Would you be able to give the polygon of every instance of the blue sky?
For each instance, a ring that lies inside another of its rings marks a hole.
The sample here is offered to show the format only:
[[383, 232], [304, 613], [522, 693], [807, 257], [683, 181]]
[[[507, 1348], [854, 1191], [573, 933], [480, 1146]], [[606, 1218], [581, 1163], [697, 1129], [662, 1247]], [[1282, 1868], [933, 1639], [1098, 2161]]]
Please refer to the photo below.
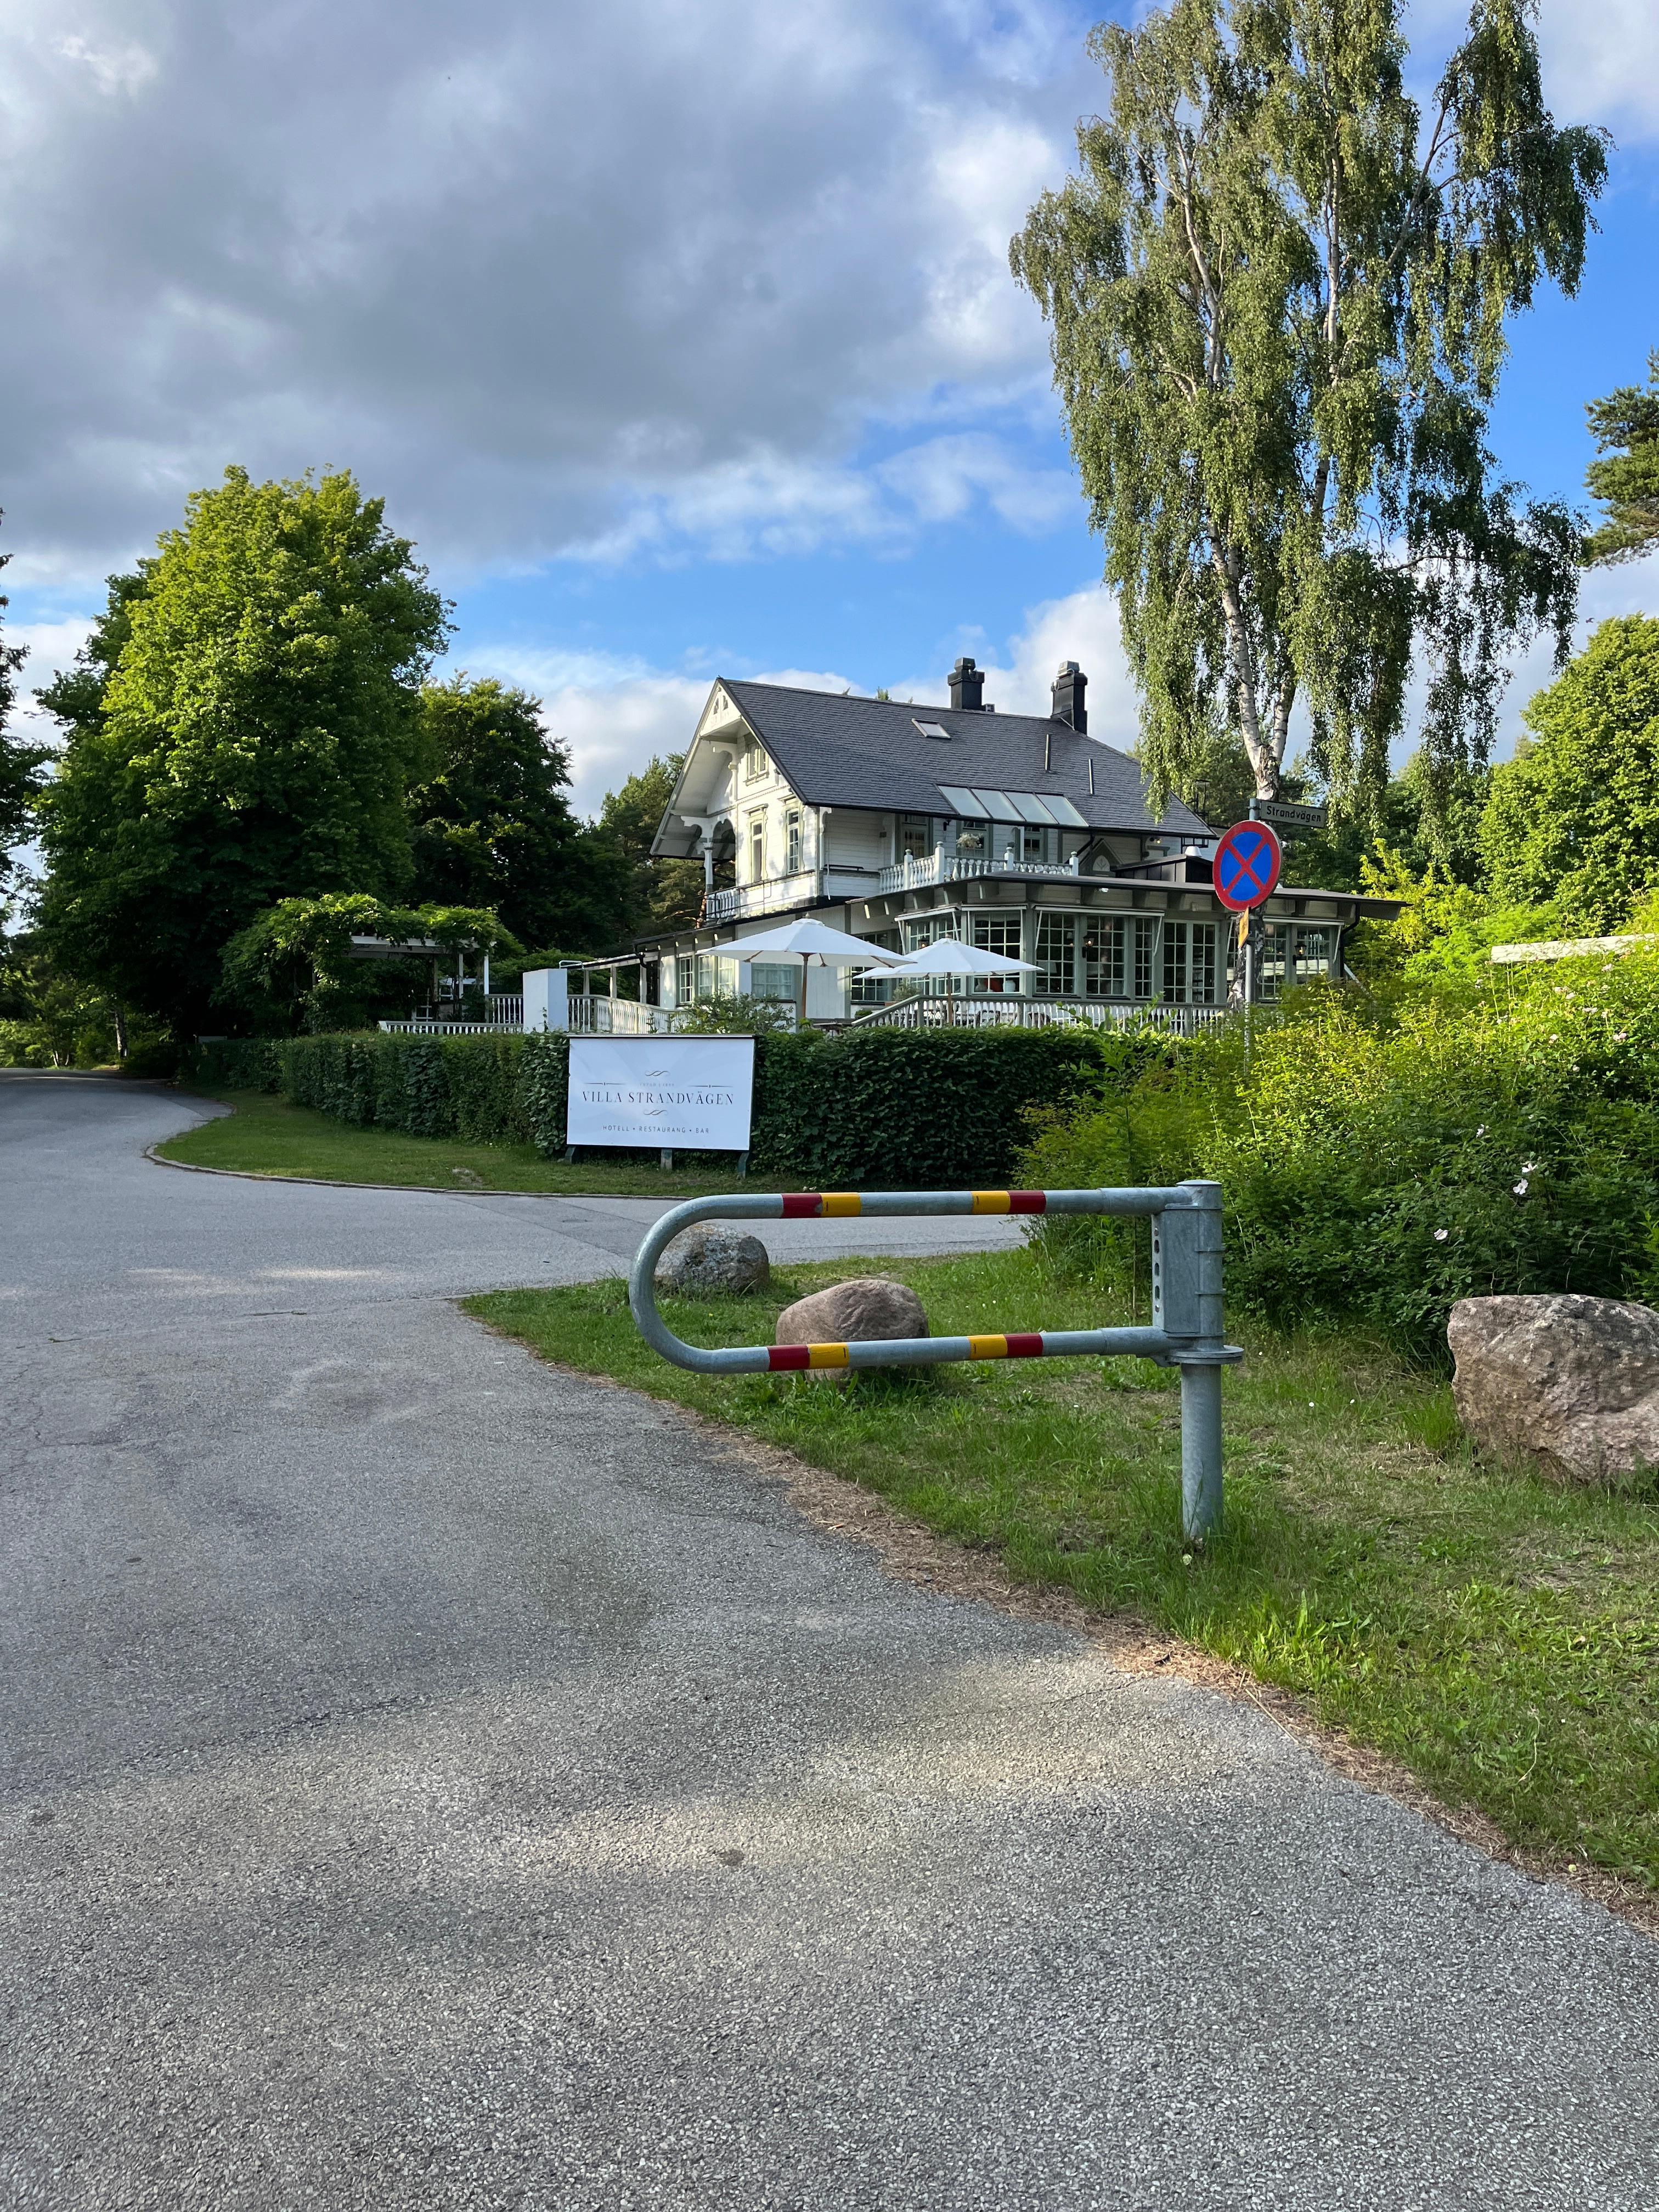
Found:
[[[1042, 0], [825, 0], [807, 16], [755, 0], [619, 0], [604, 10], [517, 0], [404, 0], [394, 51], [371, 0], [297, 0], [255, 14], [219, 0], [21, 0], [0, 30], [6, 290], [0, 480], [13, 633], [31, 644], [33, 682], [73, 653], [108, 569], [131, 561], [232, 459], [266, 474], [349, 465], [413, 537], [457, 608], [452, 664], [530, 684], [572, 747], [582, 805], [684, 735], [715, 669], [937, 696], [956, 653], [974, 652], [1004, 708], [1039, 706], [1060, 658], [1085, 663], [1098, 732], [1131, 741], [1134, 705], [1059, 427], [1039, 319], [1006, 275], [1006, 240], [1036, 192], [1066, 173], [1073, 125], [1100, 82], [1081, 51], [1091, 11]], [[1548, 93], [1559, 118], [1606, 123], [1620, 143], [1580, 298], [1547, 296], [1519, 323], [1493, 433], [1504, 465], [1543, 495], [1582, 497], [1585, 401], [1641, 374], [1658, 334], [1654, 235], [1659, 195], [1659, 12], [1644, 0], [1545, 3], [1540, 19]], [[1591, 580], [1586, 617], [1656, 603], [1648, 564]], [[1455, 35], [1456, 10], [1419, 8], [1414, 50], [1428, 61]], [[1538, 655], [1519, 672], [1510, 715], [1546, 671]]]

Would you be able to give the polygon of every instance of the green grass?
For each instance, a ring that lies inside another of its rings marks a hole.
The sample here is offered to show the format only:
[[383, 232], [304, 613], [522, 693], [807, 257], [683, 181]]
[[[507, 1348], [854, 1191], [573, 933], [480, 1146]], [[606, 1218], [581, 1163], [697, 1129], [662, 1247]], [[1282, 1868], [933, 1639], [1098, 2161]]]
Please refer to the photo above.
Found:
[[[628, 1156], [571, 1164], [542, 1159], [531, 1145], [498, 1146], [418, 1137], [377, 1128], [355, 1127], [271, 1094], [242, 1091], [202, 1091], [234, 1107], [230, 1117], [216, 1118], [156, 1146], [161, 1157], [189, 1164], [258, 1175], [426, 1188], [674, 1197], [732, 1188], [732, 1164], [665, 1171]], [[761, 1191], [781, 1187], [762, 1177], [744, 1186]]]
[[[640, 1344], [619, 1283], [566, 1290], [501, 1293], [469, 1301], [469, 1310], [567, 1366], [607, 1376], [724, 1420], [872, 1490], [945, 1536], [996, 1553], [1018, 1579], [1062, 1587], [1103, 1612], [1127, 1612], [1300, 1695], [1322, 1721], [1404, 1763], [1447, 1803], [1479, 1808], [1518, 1845], [1565, 1863], [1590, 1863], [1651, 1892], [1659, 1882], [1659, 1492], [1562, 1491], [1527, 1471], [1483, 1468], [1463, 1442], [1447, 1388], [1350, 1334], [1292, 1340], [1238, 1331], [1251, 1357], [1224, 1379], [1228, 1519], [1221, 1538], [1196, 1555], [1179, 1540], [1178, 1381], [1141, 1361], [962, 1365], [904, 1377], [861, 1376], [844, 1390], [809, 1377], [710, 1378], [668, 1367]], [[936, 1331], [1079, 1327], [1128, 1317], [1105, 1296], [1053, 1280], [1033, 1255], [882, 1264], [921, 1292]], [[860, 1270], [847, 1263], [778, 1271], [765, 1297], [664, 1304], [678, 1334], [704, 1344], [765, 1341], [784, 1300]]]

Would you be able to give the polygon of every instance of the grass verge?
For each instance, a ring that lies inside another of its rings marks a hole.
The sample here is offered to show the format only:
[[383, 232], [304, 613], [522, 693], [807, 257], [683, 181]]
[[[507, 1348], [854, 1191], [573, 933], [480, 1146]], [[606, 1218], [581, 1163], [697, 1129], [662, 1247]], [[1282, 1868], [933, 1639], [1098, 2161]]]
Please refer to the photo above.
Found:
[[[161, 1158], [192, 1165], [255, 1175], [433, 1189], [678, 1197], [732, 1188], [732, 1162], [665, 1172], [629, 1154], [592, 1164], [544, 1160], [531, 1145], [496, 1146], [414, 1136], [379, 1128], [355, 1127], [269, 1093], [228, 1090], [198, 1093], [232, 1105], [232, 1115], [214, 1119], [155, 1147]], [[761, 1190], [790, 1188], [759, 1177], [744, 1187]]]
[[[844, 1389], [809, 1376], [713, 1378], [669, 1368], [641, 1345], [618, 1283], [495, 1294], [468, 1301], [468, 1310], [551, 1359], [686, 1405], [872, 1490], [939, 1534], [997, 1555], [1017, 1580], [1064, 1589], [1100, 1612], [1130, 1613], [1300, 1697], [1319, 1721], [1405, 1765], [1445, 1803], [1482, 1812], [1520, 1849], [1565, 1868], [1600, 1868], [1652, 1904], [1659, 1886], [1659, 1487], [1625, 1494], [1559, 1490], [1529, 1472], [1483, 1468], [1462, 1439], [1447, 1387], [1352, 1334], [1285, 1340], [1241, 1331], [1251, 1357], [1226, 1376], [1227, 1528], [1197, 1556], [1180, 1541], [1177, 1378], [1142, 1361], [1063, 1362], [951, 1367], [905, 1377], [860, 1376]], [[938, 1332], [1100, 1326], [1109, 1298], [1054, 1280], [1033, 1255], [882, 1263], [921, 1294]], [[790, 1297], [861, 1271], [848, 1262], [777, 1270], [765, 1297], [663, 1304], [683, 1337], [708, 1344], [768, 1341], [775, 1313]]]

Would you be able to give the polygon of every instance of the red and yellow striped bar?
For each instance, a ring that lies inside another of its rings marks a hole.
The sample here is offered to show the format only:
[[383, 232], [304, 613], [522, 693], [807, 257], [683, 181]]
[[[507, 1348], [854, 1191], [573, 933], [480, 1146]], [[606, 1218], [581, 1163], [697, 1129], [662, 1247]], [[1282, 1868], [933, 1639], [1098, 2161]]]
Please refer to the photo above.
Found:
[[[848, 1345], [841, 1343], [767, 1346], [769, 1370], [773, 1372], [842, 1368], [851, 1364]], [[1044, 1357], [1044, 1339], [1040, 1333], [974, 1335], [966, 1340], [969, 1348], [968, 1358], [975, 1360]]]
[[1012, 1191], [976, 1191], [972, 1194], [973, 1211], [975, 1214], [1042, 1213], [1046, 1209], [1046, 1194], [1041, 1191], [1015, 1190]]
[[862, 1196], [855, 1193], [805, 1193], [784, 1194], [781, 1200], [782, 1218], [788, 1218], [857, 1217], [862, 1212]]

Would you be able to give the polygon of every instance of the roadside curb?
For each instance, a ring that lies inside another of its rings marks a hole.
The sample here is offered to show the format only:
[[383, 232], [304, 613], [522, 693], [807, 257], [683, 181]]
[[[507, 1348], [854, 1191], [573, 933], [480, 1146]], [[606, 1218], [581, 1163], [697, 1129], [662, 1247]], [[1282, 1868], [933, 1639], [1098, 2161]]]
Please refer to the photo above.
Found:
[[160, 1144], [173, 1140], [166, 1138], [145, 1148], [144, 1158], [155, 1164], [179, 1171], [258, 1182], [263, 1185], [283, 1184], [331, 1189], [349, 1189], [426, 1195], [466, 1200], [491, 1199], [523, 1200], [538, 1202], [593, 1200], [669, 1205], [680, 1202], [678, 1196], [667, 1196], [659, 1201], [647, 1193], [520, 1191], [428, 1185], [360, 1182], [220, 1169], [167, 1158], [159, 1152]]

